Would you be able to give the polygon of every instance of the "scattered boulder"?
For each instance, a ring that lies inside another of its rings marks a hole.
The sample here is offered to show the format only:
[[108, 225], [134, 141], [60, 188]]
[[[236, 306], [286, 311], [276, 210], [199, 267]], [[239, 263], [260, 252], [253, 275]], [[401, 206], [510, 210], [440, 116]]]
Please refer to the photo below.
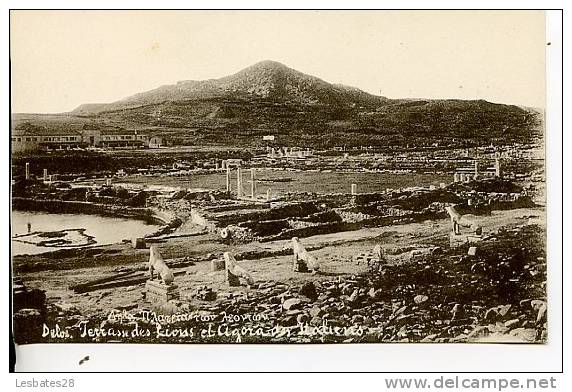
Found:
[[505, 327], [509, 328], [510, 329], [515, 326], [519, 324], [520, 323], [520, 319], [513, 319], [509, 320], [504, 323]]
[[451, 321], [452, 320], [457, 320], [462, 319], [465, 317], [465, 313], [464, 306], [458, 303], [454, 305], [451, 311], [452, 315]]
[[506, 305], [502, 305], [498, 307], [498, 312], [500, 315], [504, 317], [508, 312], [511, 309], [512, 305], [510, 304]]
[[319, 317], [324, 314], [324, 312], [320, 307], [316, 306], [310, 308], [309, 313], [312, 318], [317, 317]]
[[298, 324], [302, 324], [306, 323], [309, 319], [308, 315], [303, 313], [299, 314], [298, 314], [297, 318], [297, 322]]
[[299, 295], [300, 294], [308, 298], [313, 301], [317, 299], [318, 297], [314, 283], [310, 281], [311, 282], [305, 282], [302, 286], [299, 291]]
[[537, 315], [536, 320], [536, 324], [538, 325], [545, 321], [546, 320], [547, 310], [547, 306], [545, 302], [544, 304], [543, 304], [539, 306]]
[[499, 317], [499, 313], [497, 308], [495, 307], [494, 307], [487, 310], [484, 316], [484, 321], [487, 322], [496, 322]]
[[283, 309], [288, 311], [289, 310], [298, 309], [302, 307], [302, 302], [300, 299], [296, 298], [291, 298], [284, 301], [284, 303], [282, 305]]

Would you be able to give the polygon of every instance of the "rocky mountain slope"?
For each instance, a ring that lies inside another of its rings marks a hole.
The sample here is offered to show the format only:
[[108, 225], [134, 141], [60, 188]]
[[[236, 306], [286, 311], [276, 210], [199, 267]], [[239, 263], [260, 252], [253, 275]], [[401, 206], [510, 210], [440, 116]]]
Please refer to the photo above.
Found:
[[329, 83], [314, 76], [310, 76], [273, 61], [262, 61], [229, 76], [202, 81], [183, 81], [131, 96], [109, 104], [85, 104], [70, 112], [57, 115], [35, 115], [17, 114], [12, 116], [14, 128], [29, 123], [46, 128], [80, 128], [85, 125], [145, 131], [163, 135], [175, 144], [234, 144], [253, 146], [262, 144], [262, 135], [277, 135], [277, 143], [284, 145], [310, 145], [318, 147], [338, 145], [423, 145], [460, 143], [466, 145], [495, 143], [526, 142], [541, 132], [541, 119], [537, 112], [511, 105], [497, 104], [484, 101], [401, 99], [389, 99], [367, 93], [353, 87]]

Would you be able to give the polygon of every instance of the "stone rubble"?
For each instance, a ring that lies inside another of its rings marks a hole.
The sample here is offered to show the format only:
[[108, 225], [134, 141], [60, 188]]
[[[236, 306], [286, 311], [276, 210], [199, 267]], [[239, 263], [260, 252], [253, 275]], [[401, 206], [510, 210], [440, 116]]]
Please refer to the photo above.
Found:
[[[495, 239], [481, 243], [474, 255], [468, 255], [469, 245], [454, 248], [442, 247], [430, 257], [419, 258], [398, 264], [384, 264], [363, 274], [331, 277], [316, 275], [302, 283], [286, 283], [274, 281], [257, 281], [249, 287], [233, 287], [230, 292], [217, 292], [210, 286], [200, 286], [182, 296], [180, 301], [171, 301], [161, 309], [173, 313], [188, 310], [190, 299], [198, 300], [200, 305], [192, 310], [216, 317], [222, 314], [257, 315], [259, 320], [245, 319], [227, 324], [230, 328], [246, 327], [270, 329], [277, 326], [293, 328], [299, 332], [300, 328], [322, 330], [329, 328], [363, 328], [363, 333], [358, 336], [294, 333], [290, 336], [254, 337], [243, 336], [244, 343], [326, 342], [450, 342], [501, 341], [545, 342], [547, 338], [546, 268], [542, 239], [544, 234], [538, 225], [503, 229], [491, 235]], [[50, 306], [50, 315], [63, 324], [76, 323], [77, 311], [66, 302]], [[165, 339], [169, 343], [201, 342], [200, 337]], [[235, 342], [234, 337], [220, 336], [208, 342]], [[174, 325], [184, 327], [201, 324], [186, 321]], [[128, 310], [134, 314], [141, 311], [141, 307]], [[95, 295], [100, 299], [106, 299], [105, 292]], [[150, 342], [164, 342], [153, 338]], [[99, 341], [112, 341], [99, 337]]]

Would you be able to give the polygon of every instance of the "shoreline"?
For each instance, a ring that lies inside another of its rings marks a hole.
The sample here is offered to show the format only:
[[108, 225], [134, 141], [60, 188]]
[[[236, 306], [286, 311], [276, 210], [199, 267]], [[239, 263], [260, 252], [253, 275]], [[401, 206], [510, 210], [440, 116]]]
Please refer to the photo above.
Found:
[[32, 198], [18, 197], [12, 197], [12, 211], [46, 212], [60, 214], [76, 214], [97, 215], [109, 217], [125, 218], [143, 220], [151, 224], [166, 225], [170, 224], [170, 219], [165, 215], [150, 208], [142, 208], [78, 201], [69, 201], [54, 199], [45, 199], [41, 200]]
[[[44, 212], [58, 214], [73, 214], [96, 215], [104, 217], [130, 219], [143, 221], [147, 223], [159, 226], [155, 231], [144, 236], [143, 238], [150, 239], [159, 237], [166, 234], [170, 234], [182, 225], [185, 222], [172, 213], [151, 208], [142, 208], [112, 205], [89, 202], [54, 200], [40, 200], [31, 198], [13, 197], [11, 211]], [[40, 253], [39, 255], [61, 251], [78, 250], [86, 248], [86, 245], [74, 247], [47, 248], [45, 252]], [[89, 247], [105, 247], [111, 245], [121, 244], [122, 240], [112, 244], [90, 244]], [[24, 255], [12, 255], [22, 257], [30, 256], [26, 254]]]

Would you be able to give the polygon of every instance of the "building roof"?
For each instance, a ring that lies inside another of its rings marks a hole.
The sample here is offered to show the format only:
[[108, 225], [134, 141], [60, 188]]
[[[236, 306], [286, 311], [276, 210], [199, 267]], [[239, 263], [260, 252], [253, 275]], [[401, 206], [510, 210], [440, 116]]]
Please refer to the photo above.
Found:
[[82, 136], [79, 132], [72, 130], [60, 129], [62, 128], [47, 129], [42, 127], [40, 128], [21, 128], [13, 129], [11, 133], [12, 136]]
[[[59, 128], [50, 128], [31, 126], [20, 126], [12, 130], [12, 136], [81, 136], [82, 132], [81, 130], [75, 130]], [[103, 135], [136, 135], [134, 134], [143, 135], [149, 135], [149, 133], [135, 130], [117, 129], [110, 128], [106, 129], [84, 129], [87, 131], [99, 131]]]
[[[101, 134], [104, 135], [132, 135], [136, 134], [136, 131], [132, 130], [120, 129], [109, 128], [107, 129], [101, 129]], [[139, 132], [137, 132], [137, 134], [142, 134]]]
[[147, 130], [124, 129], [122, 129], [112, 128], [108, 128], [106, 129], [102, 129], [100, 130], [102, 135], [136, 135], [134, 134], [141, 135], [151, 136], [151, 131]]

